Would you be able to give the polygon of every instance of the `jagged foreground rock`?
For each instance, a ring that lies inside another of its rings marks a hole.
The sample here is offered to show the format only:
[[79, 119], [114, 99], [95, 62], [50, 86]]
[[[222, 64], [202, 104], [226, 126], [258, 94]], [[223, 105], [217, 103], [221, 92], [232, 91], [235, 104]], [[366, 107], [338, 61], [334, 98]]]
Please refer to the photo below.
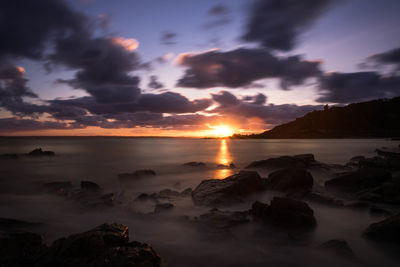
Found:
[[395, 243], [400, 244], [400, 214], [397, 214], [379, 222], [371, 224], [366, 230], [363, 235], [364, 237], [375, 241]]
[[51, 267], [55, 266], [64, 267], [75, 267], [79, 266], [86, 267], [121, 266], [125, 267], [132, 266], [141, 266], [152, 267], [161, 265], [161, 259], [150, 245], [135, 241], [129, 242], [129, 234], [128, 227], [121, 224], [113, 223], [111, 224], [104, 224], [86, 232], [71, 235], [65, 238], [61, 238], [57, 240], [49, 247], [43, 244], [43, 240], [40, 235], [31, 233], [26, 233], [4, 234], [0, 235], [0, 265], [9, 266], [30, 266]]
[[215, 179], [203, 180], [195, 189], [192, 194], [193, 202], [198, 205], [215, 206], [221, 206], [244, 201], [243, 198], [252, 194], [266, 189], [266, 179], [261, 178], [257, 172], [253, 171], [240, 171], [239, 173], [221, 180]]

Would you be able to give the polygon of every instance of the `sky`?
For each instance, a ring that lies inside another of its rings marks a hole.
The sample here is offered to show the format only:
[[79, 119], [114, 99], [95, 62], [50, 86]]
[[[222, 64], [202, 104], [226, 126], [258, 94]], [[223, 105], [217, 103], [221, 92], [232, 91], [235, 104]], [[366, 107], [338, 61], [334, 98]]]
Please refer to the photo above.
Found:
[[302, 116], [309, 112], [322, 109], [324, 105], [341, 105], [381, 98], [392, 98], [400, 95], [400, 1], [394, 0], [188, 0], [34, 0], [5, 0], [0, 2], [0, 105], [0, 135], [103, 135], [126, 136], [222, 136], [237, 133], [245, 134], [262, 132]]

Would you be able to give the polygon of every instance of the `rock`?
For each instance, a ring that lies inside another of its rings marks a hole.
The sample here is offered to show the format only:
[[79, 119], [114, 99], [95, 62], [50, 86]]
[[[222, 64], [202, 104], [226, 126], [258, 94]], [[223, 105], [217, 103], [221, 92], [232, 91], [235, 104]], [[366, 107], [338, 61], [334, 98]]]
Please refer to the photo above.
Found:
[[9, 233], [5, 232], [0, 232], [0, 266], [34, 266], [34, 264], [37, 260], [39, 256], [43, 254], [46, 251], [47, 247], [44, 243], [42, 237], [38, 234], [33, 233], [29, 232], [13, 232]]
[[359, 161], [359, 166], [361, 167], [380, 168], [389, 168], [390, 166], [389, 162], [384, 159], [380, 157], [374, 157], [372, 158], [366, 158]]
[[39, 266], [84, 266], [91, 267], [97, 266], [101, 267], [112, 266], [161, 266], [161, 259], [150, 245], [134, 241], [129, 243], [129, 238], [128, 227], [121, 224], [112, 223], [114, 224], [104, 224], [86, 232], [77, 234], [70, 235], [69, 237], [56, 240], [49, 249], [40, 259], [38, 263]]
[[391, 216], [392, 214], [391, 212], [383, 208], [379, 207], [375, 205], [371, 205], [369, 209], [369, 213], [372, 215], [383, 216]]
[[388, 242], [400, 244], [400, 214], [397, 214], [377, 223], [374, 223], [369, 226], [363, 234], [364, 237], [375, 241], [386, 242]]
[[192, 188], [187, 188], [181, 192], [180, 195], [183, 197], [189, 197], [191, 196], [193, 191]]
[[313, 210], [304, 202], [288, 198], [274, 197], [271, 202], [270, 205], [259, 202], [254, 202], [250, 213], [255, 219], [259, 219], [280, 228], [284, 228], [289, 230], [293, 229], [305, 231], [312, 230], [316, 225], [316, 221]]
[[339, 191], [349, 193], [358, 193], [376, 188], [380, 186], [387, 180], [391, 178], [391, 173], [387, 171], [382, 169], [372, 168], [359, 168], [361, 169], [351, 172], [342, 174], [337, 177], [325, 182], [325, 187], [330, 190]]
[[160, 201], [165, 200], [172, 201], [176, 199], [176, 198], [189, 197], [192, 195], [192, 190], [191, 188], [187, 188], [181, 192], [169, 189], [164, 189], [156, 193], [149, 194], [145, 193], [141, 193], [138, 197], [136, 197], [135, 201], [146, 201], [150, 200], [155, 202], [157, 203]]
[[27, 156], [37, 157], [40, 156], [54, 156], [55, 154], [55, 152], [51, 151], [44, 151], [40, 148], [36, 148], [38, 149], [35, 149], [28, 153]]
[[146, 201], [150, 199], [150, 195], [146, 193], [142, 193], [137, 197], [136, 197], [135, 201]]
[[292, 167], [283, 169], [270, 173], [266, 182], [268, 187], [266, 188], [283, 192], [307, 192], [311, 190], [313, 185], [313, 178], [311, 174], [305, 169], [300, 167]]
[[127, 182], [132, 181], [146, 177], [151, 177], [156, 175], [155, 171], [149, 169], [146, 169], [142, 170], [138, 170], [132, 173], [122, 173], [118, 175], [119, 180], [123, 182]]
[[338, 256], [343, 258], [351, 260], [355, 260], [356, 258], [355, 254], [351, 248], [345, 240], [330, 240], [318, 246], [318, 250], [319, 249], [330, 254], [334, 256]]
[[249, 222], [249, 213], [245, 211], [246, 212], [240, 212], [222, 211], [216, 208], [213, 208], [208, 212], [199, 216], [196, 219], [197, 222], [208, 227], [216, 228], [221, 229], [226, 229], [231, 228], [235, 226]]
[[247, 168], [257, 168], [278, 169], [299, 166], [306, 168], [316, 163], [315, 159], [313, 154], [300, 154], [302, 155], [290, 156], [285, 156], [258, 161], [253, 162], [246, 167]]
[[183, 164], [184, 166], [197, 167], [202, 167], [206, 166], [206, 164], [202, 162], [188, 162]]
[[353, 166], [359, 166], [360, 161], [365, 160], [365, 157], [363, 156], [354, 156], [356, 157], [352, 157], [350, 160], [346, 165]]
[[219, 164], [216, 166], [220, 169], [233, 169], [237, 167], [232, 163], [228, 164], [230, 165], [220, 164]]
[[382, 201], [388, 203], [396, 204], [400, 204], [400, 176], [396, 176], [398, 177], [393, 177], [393, 178], [386, 181], [381, 187]]
[[243, 197], [249, 196], [249, 195], [266, 189], [265, 184], [265, 179], [262, 179], [257, 172], [251, 171], [242, 171], [224, 179], [215, 179], [203, 180], [195, 189], [192, 194], [192, 199], [196, 205], [202, 205], [213, 206], [226, 205], [243, 201]]
[[160, 203], [155, 206], [154, 213], [159, 213], [172, 210], [174, 207], [174, 205], [170, 203]]
[[52, 182], [46, 183], [41, 186], [41, 191], [45, 192], [46, 193], [50, 193], [64, 195], [68, 194], [68, 193], [72, 188], [72, 182], [68, 181], [64, 181], [60, 182]]
[[99, 185], [93, 182], [89, 181], [81, 181], [80, 186], [82, 190], [90, 191], [93, 192], [97, 192], [101, 191], [101, 189]]
[[16, 219], [8, 218], [0, 218], [0, 230], [2, 231], [21, 230], [28, 230], [35, 229], [44, 225], [41, 223], [37, 223], [24, 221]]

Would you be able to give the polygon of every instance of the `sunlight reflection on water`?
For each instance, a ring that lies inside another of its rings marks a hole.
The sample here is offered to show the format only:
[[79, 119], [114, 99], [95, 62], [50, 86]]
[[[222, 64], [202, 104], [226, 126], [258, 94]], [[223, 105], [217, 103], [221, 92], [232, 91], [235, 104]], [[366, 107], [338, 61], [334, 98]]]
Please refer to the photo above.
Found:
[[[232, 162], [232, 158], [228, 148], [228, 143], [226, 139], [221, 139], [219, 150], [216, 161], [217, 161], [217, 164], [228, 165]], [[223, 179], [232, 174], [234, 170], [230, 169], [225, 169], [221, 168], [223, 169], [218, 169], [216, 175], [216, 179]]]

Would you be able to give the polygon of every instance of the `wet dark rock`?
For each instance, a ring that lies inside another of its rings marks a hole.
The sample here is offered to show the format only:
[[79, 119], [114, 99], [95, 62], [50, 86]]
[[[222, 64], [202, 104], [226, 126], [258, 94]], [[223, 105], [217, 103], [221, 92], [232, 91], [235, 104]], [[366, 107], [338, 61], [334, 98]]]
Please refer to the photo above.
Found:
[[398, 214], [387, 218], [382, 221], [375, 223], [371, 224], [363, 234], [364, 237], [375, 241], [395, 243], [400, 244], [400, 214]]
[[150, 195], [146, 193], [142, 193], [137, 197], [136, 197], [135, 201], [146, 201], [150, 199]]
[[46, 183], [41, 186], [41, 191], [48, 193], [64, 195], [68, 194], [68, 193], [72, 188], [72, 182], [68, 181], [62, 181], [58, 182], [52, 182]]
[[237, 174], [235, 174], [224, 179], [215, 179], [203, 180], [195, 189], [192, 194], [192, 198], [195, 204], [200, 205], [215, 206], [232, 204], [233, 203], [242, 202], [244, 197], [249, 196], [249, 195], [266, 189], [265, 182], [266, 180], [260, 177], [258, 173], [254, 171], [242, 171]]
[[252, 206], [250, 212], [253, 217], [260, 220], [273, 225], [279, 228], [282, 228], [290, 230], [293, 229], [300, 230], [304, 231], [311, 230], [315, 227], [317, 223], [312, 209], [305, 202], [288, 198], [274, 197], [271, 202], [270, 205], [256, 201]]
[[173, 209], [174, 207], [174, 205], [170, 203], [158, 203], [160, 204], [156, 204], [154, 211], [154, 213], [159, 213], [169, 211]]
[[38, 266], [85, 266], [90, 267], [99, 266], [150, 266], [161, 266], [161, 259], [150, 245], [135, 241], [129, 243], [129, 238], [128, 227], [121, 224], [114, 223], [112, 224], [104, 224], [97, 227], [84, 233], [74, 234], [67, 237], [56, 240], [44, 255], [39, 259]]
[[396, 176], [391, 179], [387, 180], [381, 187], [382, 201], [388, 203], [396, 204], [400, 204], [400, 176]]
[[40, 156], [54, 156], [55, 154], [55, 152], [51, 151], [43, 151], [42, 148], [39, 148], [35, 149], [28, 153], [27, 156], [37, 157]]
[[189, 197], [191, 196], [193, 191], [192, 188], [187, 188], [181, 192], [180, 195], [183, 197]]
[[298, 166], [306, 168], [311, 166], [316, 163], [315, 159], [313, 154], [300, 154], [302, 155], [290, 156], [283, 156], [275, 158], [266, 159], [266, 160], [255, 161], [248, 165], [246, 168], [257, 168], [278, 169], [291, 167]]
[[365, 210], [370, 208], [371, 204], [369, 202], [359, 201], [351, 201], [353, 202], [346, 203], [345, 207], [348, 208], [361, 210]]
[[364, 167], [352, 172], [342, 174], [337, 177], [325, 182], [325, 187], [331, 190], [344, 192], [349, 193], [361, 193], [366, 190], [374, 189], [382, 185], [386, 181], [391, 178], [391, 173], [383, 169], [372, 168], [368, 168]]
[[311, 174], [305, 169], [300, 167], [292, 167], [283, 169], [270, 173], [266, 182], [268, 187], [266, 188], [283, 192], [307, 192], [311, 190], [313, 185], [313, 178]]
[[99, 185], [93, 182], [89, 181], [81, 181], [80, 184], [81, 189], [84, 190], [95, 192], [97, 192], [101, 191], [101, 189]]
[[232, 163], [228, 164], [230, 165], [220, 164], [219, 164], [216, 166], [220, 169], [233, 169], [237, 167]]
[[365, 160], [365, 157], [363, 156], [354, 156], [356, 157], [352, 157], [350, 160], [347, 164], [347, 165], [352, 166], [358, 166], [360, 165], [360, 161]]
[[42, 226], [44, 225], [42, 223], [30, 222], [16, 219], [8, 218], [0, 218], [0, 231], [22, 230], [28, 230], [35, 229]]
[[390, 168], [390, 165], [388, 161], [380, 157], [375, 157], [371, 158], [365, 158], [359, 161], [359, 166], [361, 167], [380, 168]]
[[165, 200], [172, 201], [178, 198], [186, 197], [190, 197], [192, 194], [192, 190], [191, 188], [187, 188], [181, 192], [169, 189], [164, 189], [156, 193], [149, 194], [145, 193], [141, 193], [138, 197], [136, 197], [135, 201], [146, 201], [150, 200], [155, 202], [158, 203], [161, 201]]
[[335, 240], [330, 240], [318, 246], [318, 250], [319, 249], [330, 254], [334, 256], [338, 256], [349, 260], [355, 260], [356, 258], [355, 254], [351, 248], [345, 240], [337, 240], [333, 239]]
[[41, 255], [46, 251], [47, 247], [44, 243], [42, 238], [39, 234], [28, 232], [0, 232], [0, 266], [34, 266], [35, 263], [40, 255]]
[[383, 216], [391, 216], [392, 214], [393, 213], [385, 209], [375, 205], [371, 205], [369, 209], [369, 213], [372, 215]]
[[122, 173], [118, 175], [119, 180], [123, 182], [128, 182], [147, 177], [152, 177], [156, 175], [155, 171], [149, 169], [145, 169], [143, 170], [139, 170], [135, 171], [132, 173]]
[[197, 167], [202, 167], [206, 166], [206, 164], [202, 162], [196, 162], [192, 161], [194, 162], [188, 162], [183, 164], [184, 166]]

